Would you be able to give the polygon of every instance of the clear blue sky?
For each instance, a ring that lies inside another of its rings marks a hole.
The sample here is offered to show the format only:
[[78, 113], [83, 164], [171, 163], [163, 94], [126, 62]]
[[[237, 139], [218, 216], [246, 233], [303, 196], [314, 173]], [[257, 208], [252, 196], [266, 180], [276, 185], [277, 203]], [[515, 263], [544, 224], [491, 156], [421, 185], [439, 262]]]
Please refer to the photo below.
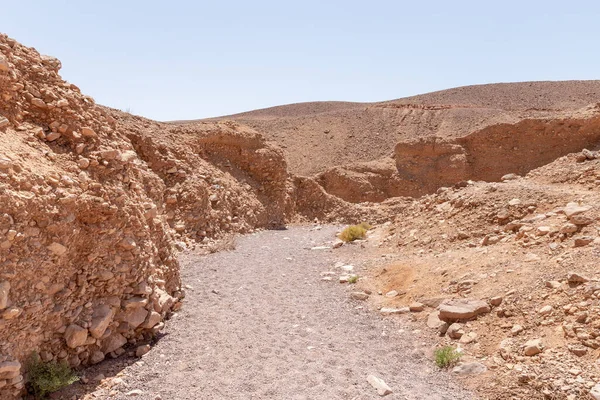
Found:
[[384, 1], [370, 0], [233, 1], [73, 0], [19, 0], [3, 2], [0, 13], [0, 30], [24, 44], [61, 59], [63, 64], [62, 76], [101, 103], [159, 120], [188, 119], [215, 116], [288, 103], [322, 100], [379, 101], [458, 86], [483, 83], [534, 80], [595, 79], [600, 76], [600, 2], [596, 1]]

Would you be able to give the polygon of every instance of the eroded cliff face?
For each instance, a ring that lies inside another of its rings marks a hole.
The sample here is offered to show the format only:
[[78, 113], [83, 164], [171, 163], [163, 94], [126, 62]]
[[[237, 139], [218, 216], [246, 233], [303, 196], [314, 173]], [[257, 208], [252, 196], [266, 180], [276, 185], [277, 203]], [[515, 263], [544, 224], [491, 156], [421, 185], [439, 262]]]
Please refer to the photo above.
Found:
[[235, 124], [205, 123], [177, 126], [158, 123], [102, 107], [59, 76], [60, 62], [21, 45], [8, 37], [0, 36], [0, 399], [18, 397], [23, 389], [27, 357], [37, 351], [43, 361], [64, 361], [75, 367], [96, 363], [125, 352], [124, 346], [147, 342], [164, 326], [163, 320], [179, 307], [184, 296], [180, 283], [176, 250], [192, 243], [209, 244], [215, 239], [232, 232], [247, 232], [256, 228], [282, 226], [290, 209], [291, 186], [282, 152], [253, 131]]
[[403, 196], [417, 197], [433, 193], [441, 187], [452, 186], [463, 181], [474, 180], [491, 182], [500, 180], [502, 176], [511, 173], [523, 175], [532, 170], [547, 164], [562, 156], [588, 148], [596, 148], [600, 140], [600, 119], [597, 105], [591, 105], [575, 112], [563, 113], [555, 118], [535, 119], [525, 119], [515, 123], [495, 124], [455, 139], [432, 136], [397, 143], [392, 156], [367, 163], [347, 164], [332, 168], [314, 177], [326, 192], [351, 203], [370, 202], [381, 202], [389, 198]]

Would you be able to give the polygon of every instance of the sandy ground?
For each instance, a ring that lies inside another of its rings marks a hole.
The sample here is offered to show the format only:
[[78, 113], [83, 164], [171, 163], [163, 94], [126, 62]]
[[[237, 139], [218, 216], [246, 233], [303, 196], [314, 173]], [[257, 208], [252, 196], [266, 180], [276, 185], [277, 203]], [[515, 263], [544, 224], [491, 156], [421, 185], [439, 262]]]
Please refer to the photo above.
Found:
[[[237, 239], [235, 250], [200, 257], [190, 253], [183, 257], [183, 281], [189, 287], [185, 306], [167, 325], [166, 334], [141, 361], [131, 360], [119, 375], [124, 381], [108, 389], [98, 386], [89, 398], [125, 399], [132, 390], [141, 390], [138, 399], [374, 399], [380, 397], [367, 381], [367, 375], [373, 374], [385, 380], [394, 392], [386, 399], [472, 399], [447, 374], [438, 370], [431, 361], [422, 358], [422, 343], [415, 343], [412, 334], [395, 318], [384, 318], [363, 308], [362, 303], [349, 299], [346, 286], [333, 282], [322, 282], [320, 273], [328, 270], [341, 256], [334, 250], [310, 250], [333, 239], [336, 228], [293, 227], [287, 230], [262, 232]], [[359, 246], [344, 251], [345, 257], [361, 250]]]

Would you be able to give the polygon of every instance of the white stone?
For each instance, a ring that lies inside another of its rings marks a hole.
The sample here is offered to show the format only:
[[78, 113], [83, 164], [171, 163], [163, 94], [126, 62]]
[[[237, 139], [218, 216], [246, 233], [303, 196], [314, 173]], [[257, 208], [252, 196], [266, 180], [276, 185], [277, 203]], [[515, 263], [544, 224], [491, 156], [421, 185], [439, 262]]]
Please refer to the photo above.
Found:
[[376, 389], [379, 396], [385, 396], [392, 393], [392, 391], [390, 387], [386, 384], [384, 380], [373, 375], [368, 375], [367, 380], [371, 385], [373, 387]]

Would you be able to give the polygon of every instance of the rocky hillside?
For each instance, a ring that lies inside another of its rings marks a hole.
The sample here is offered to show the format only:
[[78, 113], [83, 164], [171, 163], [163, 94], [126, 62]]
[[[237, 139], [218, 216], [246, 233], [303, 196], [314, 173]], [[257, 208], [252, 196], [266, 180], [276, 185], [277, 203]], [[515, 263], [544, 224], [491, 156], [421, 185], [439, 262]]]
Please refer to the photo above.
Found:
[[[501, 296], [481, 285], [459, 283], [504, 277], [513, 255], [529, 268], [522, 268], [522, 297], [534, 283], [539, 291], [530, 299], [504, 293], [501, 319], [534, 314], [535, 307], [552, 307], [534, 319], [481, 320], [504, 331], [520, 324], [530, 340], [551, 332], [536, 330], [540, 326], [564, 330], [567, 339], [555, 353], [590, 361], [597, 344], [595, 274], [592, 263], [596, 241], [593, 189], [598, 182], [595, 152], [564, 158], [567, 154], [595, 148], [600, 138], [599, 81], [489, 85], [455, 89], [388, 102], [371, 104], [328, 102], [283, 106], [231, 116], [222, 120], [160, 123], [101, 106], [59, 75], [61, 62], [0, 34], [0, 340], [0, 398], [18, 398], [23, 390], [28, 358], [36, 351], [44, 362], [61, 361], [78, 368], [143, 347], [158, 334], [173, 311], [181, 307], [185, 294], [180, 282], [177, 252], [193, 246], [216, 252], [224, 236], [301, 221], [354, 221], [387, 222], [383, 243], [422, 256], [460, 249], [462, 257], [492, 253], [496, 262], [464, 263], [444, 273], [436, 267], [420, 269], [423, 281], [436, 286], [410, 286], [415, 299], [435, 294], [440, 288], [453, 295]], [[585, 372], [576, 384], [562, 377], [551, 386], [543, 375], [535, 388], [539, 393], [564, 383], [579, 390], [600, 376]], [[518, 354], [516, 340], [509, 357], [495, 363], [497, 369], [529, 361]], [[485, 342], [485, 349], [473, 349], [473, 356], [491, 356], [501, 334]], [[527, 178], [492, 184], [508, 177], [529, 174]], [[510, 292], [511, 279], [505, 279], [501, 290]], [[567, 268], [584, 277], [575, 283]], [[477, 268], [483, 271], [473, 279], [466, 276]]]

